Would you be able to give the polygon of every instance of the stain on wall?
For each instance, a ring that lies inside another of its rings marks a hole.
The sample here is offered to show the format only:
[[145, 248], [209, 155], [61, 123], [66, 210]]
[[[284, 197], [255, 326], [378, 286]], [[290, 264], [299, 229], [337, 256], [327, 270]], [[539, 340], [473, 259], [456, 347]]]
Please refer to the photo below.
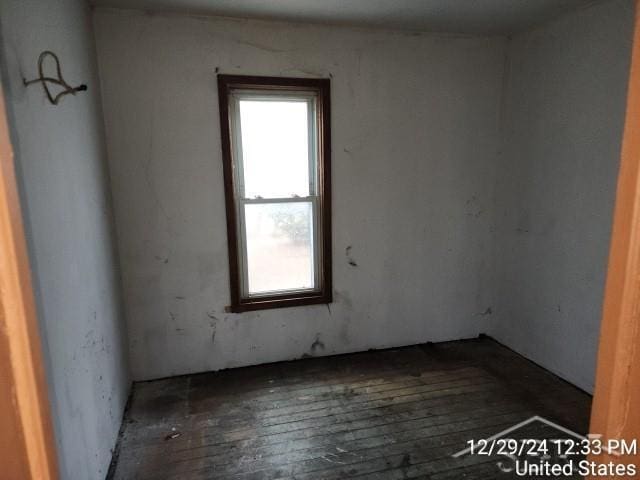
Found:
[[[86, 2], [79, 0], [2, 0], [0, 4], [2, 81], [11, 123], [17, 170], [29, 250], [60, 468], [60, 477], [66, 480], [100, 480], [105, 478], [118, 432], [129, 389], [126, 341], [106, 166], [106, 151], [90, 11]], [[88, 91], [64, 97], [56, 107], [48, 102], [40, 85], [24, 88], [23, 77], [36, 77], [38, 55], [48, 48], [59, 56], [65, 79], [72, 84], [87, 83]]]
[[[506, 40], [495, 37], [453, 36], [174, 15], [97, 8], [95, 20], [112, 183], [121, 255], [133, 377], [143, 379], [298, 358], [310, 350], [309, 332], [319, 332], [324, 346], [313, 354], [322, 355], [476, 336], [485, 327], [477, 315], [490, 304], [491, 248], [490, 217], [480, 211], [492, 202], [499, 128], [499, 107]], [[331, 304], [236, 314], [225, 313], [229, 300], [225, 215], [216, 80], [216, 73], [332, 77], [332, 186], [335, 301]], [[208, 312], [216, 312], [214, 343]], [[168, 309], [175, 314], [175, 322], [167, 316]]]
[[513, 349], [587, 391], [592, 391], [593, 387], [603, 294], [623, 125], [633, 23], [633, 0], [616, 0], [603, 2], [560, 18], [542, 27], [514, 37], [509, 46], [510, 61], [505, 95], [504, 152], [501, 156], [495, 203], [496, 293], [489, 333]]

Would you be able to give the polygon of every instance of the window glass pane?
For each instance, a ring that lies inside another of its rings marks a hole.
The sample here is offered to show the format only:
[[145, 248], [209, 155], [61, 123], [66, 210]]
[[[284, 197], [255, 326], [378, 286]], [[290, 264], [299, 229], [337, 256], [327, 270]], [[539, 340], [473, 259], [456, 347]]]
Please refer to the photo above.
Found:
[[245, 205], [248, 281], [249, 294], [286, 290], [309, 289], [314, 287], [313, 255], [313, 233], [312, 206], [310, 202], [255, 204]]
[[240, 100], [239, 104], [240, 110], [242, 156], [244, 173], [245, 197], [284, 198], [309, 195], [308, 101]]

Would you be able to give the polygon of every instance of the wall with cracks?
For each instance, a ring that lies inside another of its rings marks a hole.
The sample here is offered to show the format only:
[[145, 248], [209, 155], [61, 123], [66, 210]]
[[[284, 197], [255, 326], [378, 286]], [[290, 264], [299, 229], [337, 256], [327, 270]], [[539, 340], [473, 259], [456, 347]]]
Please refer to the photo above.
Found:
[[[622, 127], [633, 18], [632, 0], [597, 1], [511, 38], [405, 33], [367, 29], [147, 13], [130, 10], [96, 9], [95, 18], [112, 181], [123, 270], [133, 377], [144, 379], [303, 357], [471, 337], [483, 331], [587, 391], [592, 389], [607, 254]], [[327, 305], [238, 314], [224, 313], [229, 297], [225, 218], [215, 73], [326, 77], [332, 81], [334, 303]]]
[[[133, 377], [138, 380], [318, 355], [472, 337], [485, 330], [490, 297], [491, 216], [499, 127], [499, 107], [506, 42], [504, 38], [401, 33], [373, 30], [96, 9], [95, 18], [110, 164], [121, 257]], [[229, 301], [227, 251], [216, 81], [216, 73], [330, 77], [332, 82], [334, 303], [330, 304], [239, 314], [224, 313]]]

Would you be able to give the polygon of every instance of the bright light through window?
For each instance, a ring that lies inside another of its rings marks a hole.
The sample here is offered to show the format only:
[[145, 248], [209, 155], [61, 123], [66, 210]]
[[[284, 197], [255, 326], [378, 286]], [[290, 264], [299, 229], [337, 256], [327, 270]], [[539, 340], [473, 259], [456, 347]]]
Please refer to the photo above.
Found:
[[230, 258], [232, 285], [232, 307], [238, 310], [326, 302], [330, 301], [330, 232], [328, 188], [328, 165], [325, 161], [328, 151], [328, 121], [322, 114], [328, 110], [328, 80], [285, 79], [284, 85], [277, 84], [278, 79], [268, 79], [266, 84], [252, 82], [260, 77], [219, 76], [223, 127], [228, 123], [228, 132], [223, 128], [223, 146], [228, 145], [225, 155], [227, 201], [233, 195], [232, 208], [227, 210], [232, 219], [233, 228], [228, 234], [235, 247], [235, 258]]
[[240, 124], [242, 140], [242, 155], [244, 174], [244, 194], [246, 198], [265, 197], [289, 197], [294, 195], [303, 196], [309, 195], [309, 158], [308, 101], [289, 102], [275, 101], [240, 100]]

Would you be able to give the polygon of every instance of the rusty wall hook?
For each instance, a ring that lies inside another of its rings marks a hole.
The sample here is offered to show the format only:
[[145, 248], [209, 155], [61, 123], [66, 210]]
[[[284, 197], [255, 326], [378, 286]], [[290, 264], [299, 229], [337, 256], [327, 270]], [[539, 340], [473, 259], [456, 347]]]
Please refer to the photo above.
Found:
[[[76, 87], [71, 87], [64, 79], [61, 71], [60, 62], [56, 54], [50, 51], [43, 51], [40, 55], [38, 61], [38, 70], [39, 78], [27, 81], [26, 79], [23, 79], [24, 86], [28, 86], [37, 83], [41, 83], [48, 99], [53, 105], [57, 105], [61, 97], [68, 94], [74, 95], [79, 91], [87, 91], [87, 86], [83, 84]], [[47, 56], [51, 57], [55, 60], [57, 78], [45, 76], [43, 68], [44, 61]], [[49, 83], [62, 87], [64, 90], [53, 96], [49, 88]]]

